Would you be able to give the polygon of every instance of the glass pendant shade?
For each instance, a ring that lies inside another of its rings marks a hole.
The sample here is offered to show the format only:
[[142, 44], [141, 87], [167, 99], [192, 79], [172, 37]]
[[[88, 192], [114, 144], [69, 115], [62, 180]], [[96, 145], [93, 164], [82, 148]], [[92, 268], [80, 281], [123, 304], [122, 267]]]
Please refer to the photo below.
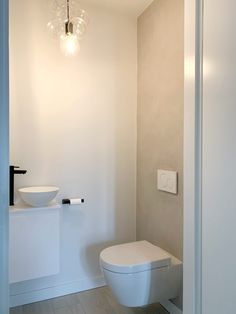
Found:
[[[48, 22], [47, 27], [53, 38], [60, 40], [60, 45], [61, 49], [67, 56], [72, 55], [79, 51], [79, 40], [84, 36], [88, 23], [88, 16], [85, 10], [81, 9], [79, 6], [78, 1], [74, 0], [53, 0], [50, 4], [50, 8], [49, 8], [51, 20]], [[73, 27], [73, 31], [67, 32], [66, 29], [66, 23], [70, 23]]]

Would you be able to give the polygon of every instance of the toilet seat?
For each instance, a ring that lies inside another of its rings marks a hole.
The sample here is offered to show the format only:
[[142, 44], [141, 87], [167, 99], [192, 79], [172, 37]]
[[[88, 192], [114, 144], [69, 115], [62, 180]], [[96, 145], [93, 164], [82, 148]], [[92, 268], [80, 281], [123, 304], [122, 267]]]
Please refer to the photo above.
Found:
[[129, 274], [134, 273], [141, 272], [153, 269], [167, 267], [171, 265], [171, 256], [167, 252], [156, 246], [151, 244], [147, 241], [139, 241], [120, 245], [113, 246], [103, 250], [100, 256], [100, 262], [102, 267], [107, 270], [113, 272], [124, 274]]

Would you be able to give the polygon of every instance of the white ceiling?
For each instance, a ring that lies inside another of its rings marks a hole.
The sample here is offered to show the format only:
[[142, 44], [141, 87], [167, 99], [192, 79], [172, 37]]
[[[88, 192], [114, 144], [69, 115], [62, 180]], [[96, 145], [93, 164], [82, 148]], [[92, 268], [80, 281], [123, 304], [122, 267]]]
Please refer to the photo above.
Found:
[[97, 3], [117, 10], [121, 10], [138, 17], [153, 1], [154, 0], [86, 0], [86, 2]]

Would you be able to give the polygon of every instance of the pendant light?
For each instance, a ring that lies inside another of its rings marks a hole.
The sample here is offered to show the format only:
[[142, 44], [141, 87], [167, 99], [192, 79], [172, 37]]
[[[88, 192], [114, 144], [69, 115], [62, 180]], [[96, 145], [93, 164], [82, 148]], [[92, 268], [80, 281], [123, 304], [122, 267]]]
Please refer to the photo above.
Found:
[[60, 43], [60, 48], [62, 52], [65, 56], [75, 56], [78, 52], [80, 48], [80, 40], [83, 36], [87, 27], [88, 21], [88, 17], [86, 12], [78, 7], [78, 2], [75, 0], [54, 0], [52, 7], [52, 10], [54, 17], [47, 25], [49, 30], [53, 36], [59, 39]]

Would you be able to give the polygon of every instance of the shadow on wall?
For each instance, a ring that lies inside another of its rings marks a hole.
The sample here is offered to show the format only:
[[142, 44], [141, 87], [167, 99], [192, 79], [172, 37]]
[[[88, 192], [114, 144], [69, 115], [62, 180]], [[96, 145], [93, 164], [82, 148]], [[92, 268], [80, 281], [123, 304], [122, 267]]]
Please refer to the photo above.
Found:
[[84, 247], [80, 252], [81, 259], [80, 260], [82, 265], [86, 272], [88, 276], [92, 278], [98, 276], [99, 273], [101, 277], [102, 276], [103, 276], [102, 272], [100, 268], [100, 264], [99, 259], [101, 251], [108, 247], [118, 244], [114, 241], [107, 241], [109, 242], [99, 243], [95, 244]]

